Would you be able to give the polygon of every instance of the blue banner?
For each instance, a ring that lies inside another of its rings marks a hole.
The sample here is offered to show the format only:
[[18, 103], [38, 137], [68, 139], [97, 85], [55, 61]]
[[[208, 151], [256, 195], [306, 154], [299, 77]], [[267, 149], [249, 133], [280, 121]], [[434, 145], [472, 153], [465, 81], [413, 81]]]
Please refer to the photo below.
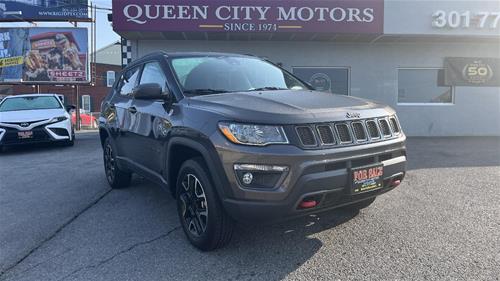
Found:
[[88, 0], [0, 0], [0, 21], [67, 21], [89, 21]]

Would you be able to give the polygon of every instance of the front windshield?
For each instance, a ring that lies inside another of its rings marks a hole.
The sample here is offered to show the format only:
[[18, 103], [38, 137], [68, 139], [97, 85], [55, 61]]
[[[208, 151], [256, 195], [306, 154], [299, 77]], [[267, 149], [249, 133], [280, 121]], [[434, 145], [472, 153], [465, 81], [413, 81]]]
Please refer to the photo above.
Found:
[[193, 95], [232, 92], [274, 90], [298, 90], [309, 89], [306, 85], [290, 74], [271, 64], [257, 58], [220, 56], [218, 57], [208, 56], [206, 57], [188, 57], [176, 58], [172, 60], [172, 66], [177, 78], [183, 89], [184, 93]]
[[48, 96], [41, 97], [23, 97], [9, 98], [4, 100], [0, 105], [0, 112], [14, 111], [29, 110], [57, 109], [61, 108], [61, 104], [59, 102], [56, 97]]

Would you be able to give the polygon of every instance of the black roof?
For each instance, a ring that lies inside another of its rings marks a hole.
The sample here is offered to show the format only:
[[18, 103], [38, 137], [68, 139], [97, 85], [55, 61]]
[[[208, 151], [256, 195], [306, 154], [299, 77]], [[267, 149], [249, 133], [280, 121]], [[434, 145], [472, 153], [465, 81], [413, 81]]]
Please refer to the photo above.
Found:
[[193, 57], [214, 56], [214, 57], [221, 56], [246, 57], [258, 58], [258, 57], [250, 55], [237, 54], [233, 53], [211, 52], [173, 52], [157, 51], [148, 54], [140, 58], [135, 60], [127, 66], [127, 68], [135, 65], [144, 61], [160, 57], [176, 58], [179, 57]]

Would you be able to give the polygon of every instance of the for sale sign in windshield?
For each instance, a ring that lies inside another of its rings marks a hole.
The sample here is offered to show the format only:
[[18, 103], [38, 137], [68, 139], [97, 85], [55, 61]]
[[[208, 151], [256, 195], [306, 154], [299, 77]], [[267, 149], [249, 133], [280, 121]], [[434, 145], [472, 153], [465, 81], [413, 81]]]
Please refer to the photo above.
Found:
[[83, 28], [0, 28], [0, 83], [80, 83], [88, 81], [87, 69], [88, 51], [88, 38], [87, 29]]

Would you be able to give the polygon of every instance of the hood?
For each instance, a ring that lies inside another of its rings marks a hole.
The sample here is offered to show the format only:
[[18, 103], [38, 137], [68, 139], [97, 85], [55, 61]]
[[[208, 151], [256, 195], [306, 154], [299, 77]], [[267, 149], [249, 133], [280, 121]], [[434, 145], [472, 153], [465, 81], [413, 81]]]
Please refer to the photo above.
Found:
[[288, 90], [282, 91], [242, 92], [200, 96], [189, 98], [189, 105], [195, 107], [201, 107], [205, 109], [217, 112], [223, 115], [227, 118], [237, 121], [248, 121], [264, 123], [291, 124], [325, 122], [345, 120], [347, 113], [359, 113], [361, 119], [376, 117], [394, 114], [394, 112], [390, 107], [371, 101], [359, 98], [314, 91], [303, 91]]
[[65, 116], [66, 111], [61, 108], [59, 109], [37, 110], [8, 111], [6, 112], [0, 112], [0, 122], [28, 122], [44, 120], [49, 119], [54, 117]]

